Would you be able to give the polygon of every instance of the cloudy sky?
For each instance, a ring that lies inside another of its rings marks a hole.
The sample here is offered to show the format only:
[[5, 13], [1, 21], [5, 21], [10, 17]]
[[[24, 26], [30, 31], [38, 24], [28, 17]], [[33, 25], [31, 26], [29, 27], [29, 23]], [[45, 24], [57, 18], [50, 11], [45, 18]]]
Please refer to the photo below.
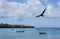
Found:
[[[13, 24], [20, 24], [31, 25], [37, 27], [60, 27], [60, 0], [0, 0], [0, 23], [4, 23]], [[46, 8], [47, 8], [45, 14], [44, 12], [45, 17], [41, 17], [37, 18], [35, 17], [39, 14], [41, 14], [41, 12]]]

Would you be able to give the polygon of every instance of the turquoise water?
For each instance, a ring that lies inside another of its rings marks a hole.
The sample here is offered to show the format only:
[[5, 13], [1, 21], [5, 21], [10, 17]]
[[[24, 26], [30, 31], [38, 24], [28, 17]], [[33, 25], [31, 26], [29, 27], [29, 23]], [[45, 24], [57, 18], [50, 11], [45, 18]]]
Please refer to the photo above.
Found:
[[[46, 29], [34, 28], [0, 28], [0, 39], [60, 39], [60, 29]], [[20, 31], [25, 30], [25, 32], [16, 32], [16, 30], [19, 30], [17, 31], [22, 30]], [[43, 34], [44, 35], [38, 33], [40, 32], [45, 32], [46, 34], [45, 35]]]

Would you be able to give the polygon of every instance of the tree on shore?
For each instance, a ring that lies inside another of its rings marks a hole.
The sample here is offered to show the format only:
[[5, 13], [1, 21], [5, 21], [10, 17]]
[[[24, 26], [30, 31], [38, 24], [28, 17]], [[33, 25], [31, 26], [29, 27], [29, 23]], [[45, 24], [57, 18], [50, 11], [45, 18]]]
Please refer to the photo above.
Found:
[[19, 24], [21, 25], [17, 25], [5, 24], [1, 23], [0, 26], [0, 28], [34, 28], [34, 26], [23, 25]]

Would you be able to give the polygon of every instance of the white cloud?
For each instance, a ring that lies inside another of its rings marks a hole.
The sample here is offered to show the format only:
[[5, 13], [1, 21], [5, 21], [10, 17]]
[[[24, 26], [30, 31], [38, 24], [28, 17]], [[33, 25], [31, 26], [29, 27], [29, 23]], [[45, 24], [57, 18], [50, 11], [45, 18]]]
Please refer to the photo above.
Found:
[[[24, 4], [16, 2], [9, 2], [5, 0], [0, 0], [0, 16], [4, 16], [5, 18], [5, 16], [9, 18], [9, 19], [13, 19], [14, 17], [15, 20], [19, 19], [23, 17], [34, 17], [39, 14], [43, 11], [44, 7], [40, 1], [36, 0], [29, 0], [25, 3]], [[49, 4], [47, 6], [47, 11], [45, 12], [45, 16], [48, 17], [54, 17], [52, 18], [56, 17], [59, 17], [60, 19], [60, 8], [55, 8], [53, 5]], [[48, 1], [46, 0], [45, 0], [46, 2]]]
[[49, 5], [48, 3], [47, 8], [47, 12], [46, 12], [48, 16], [50, 16], [52, 12], [51, 11], [52, 7], [53, 9], [52, 5]]
[[[41, 14], [40, 13], [44, 7], [40, 1], [36, 0], [28, 0], [27, 3], [21, 4], [23, 3], [14, 2], [10, 1], [12, 2], [9, 2], [5, 0], [0, 0], [0, 13], [3, 17], [4, 16], [15, 18], [24, 17], [33, 17], [37, 15], [37, 14]], [[34, 16], [32, 16], [32, 15], [33, 15]]]
[[[28, 0], [27, 3], [21, 4], [23, 3], [13, 2], [9, 2], [5, 0], [0, 0], [0, 15], [3, 15], [1, 16], [5, 15], [4, 16], [7, 15], [7, 17], [17, 17], [18, 18], [23, 16], [24, 17], [33, 17], [41, 13], [42, 12], [44, 7], [40, 1], [36, 0]], [[47, 15], [45, 16], [54, 17], [59, 17], [60, 15], [60, 8], [56, 8], [50, 4], [47, 5], [47, 10], [45, 14]], [[48, 0], [43, 0], [46, 2], [48, 2]], [[60, 1], [58, 4], [60, 5]]]
[[60, 6], [60, 2], [58, 2], [58, 6]]
[[53, 4], [48, 4], [47, 6], [47, 10], [45, 14], [47, 16], [45, 17], [54, 18], [52, 19], [57, 18], [59, 19], [60, 17], [60, 8], [57, 8], [52, 5]]

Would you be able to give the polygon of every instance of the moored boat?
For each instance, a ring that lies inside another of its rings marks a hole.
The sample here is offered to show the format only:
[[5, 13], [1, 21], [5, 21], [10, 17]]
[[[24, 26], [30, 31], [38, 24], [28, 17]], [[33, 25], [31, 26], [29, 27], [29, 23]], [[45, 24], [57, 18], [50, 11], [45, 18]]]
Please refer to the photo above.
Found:
[[25, 32], [25, 30], [16, 30], [16, 32]]
[[43, 32], [39, 32], [40, 35], [46, 35], [48, 33]]

